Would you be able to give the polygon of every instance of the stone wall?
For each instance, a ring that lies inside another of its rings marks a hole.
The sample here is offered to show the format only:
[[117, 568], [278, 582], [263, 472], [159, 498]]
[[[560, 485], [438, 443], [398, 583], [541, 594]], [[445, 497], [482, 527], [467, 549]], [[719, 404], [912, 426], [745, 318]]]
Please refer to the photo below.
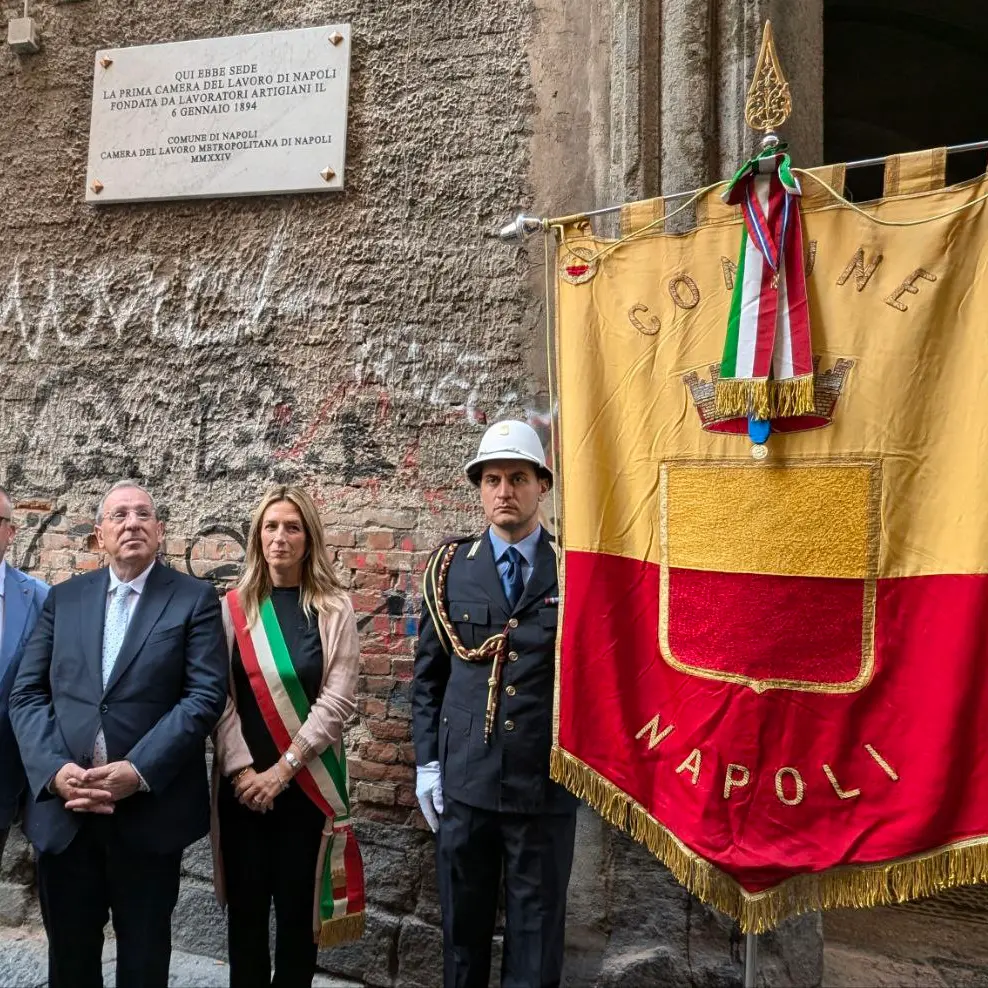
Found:
[[[359, 616], [362, 645], [359, 716], [347, 733], [371, 902], [368, 934], [360, 944], [322, 955], [325, 970], [369, 985], [436, 985], [440, 968], [432, 842], [415, 807], [408, 696], [421, 569], [428, 549], [444, 534], [477, 530], [482, 520], [460, 469], [487, 423], [508, 415], [526, 418], [545, 433], [548, 420], [540, 246], [504, 246], [490, 235], [517, 207], [562, 212], [685, 187], [729, 171], [742, 144], [737, 88], [756, 52], [759, 19], [771, 9], [813, 41], [817, 3], [673, 0], [501, 0], [398, 0], [189, 3], [86, 0], [34, 5], [45, 47], [37, 56], [0, 55], [0, 199], [0, 481], [14, 493], [19, 531], [11, 561], [52, 582], [101, 564], [91, 536], [92, 511], [105, 487], [121, 476], [136, 477], [156, 492], [167, 520], [167, 562], [225, 585], [237, 574], [251, 507], [271, 482], [305, 484], [321, 506], [326, 538]], [[99, 48], [334, 23], [353, 24], [347, 190], [341, 194], [90, 207], [83, 202], [93, 52]], [[732, 924], [690, 898], [640, 847], [584, 813], [570, 901], [569, 984], [740, 984], [739, 938]], [[208, 850], [199, 844], [189, 851], [176, 922], [176, 945], [223, 957], [223, 919], [211, 899]], [[762, 969], [764, 983], [819, 984], [821, 969], [819, 922], [814, 916], [765, 941]], [[13, 842], [4, 860], [0, 922], [37, 921], [24, 843]], [[793, 85], [814, 108], [812, 57]], [[801, 139], [814, 155], [812, 122]]]
[[[21, 525], [12, 560], [49, 580], [100, 564], [87, 540], [94, 505], [114, 478], [135, 476], [158, 495], [167, 518], [168, 556], [181, 569], [224, 581], [236, 571], [250, 509], [271, 482], [299, 482], [317, 497], [339, 568], [362, 620], [364, 659], [355, 777], [362, 803], [404, 822], [414, 801], [409, 791], [407, 703], [417, 566], [441, 534], [478, 527], [479, 515], [459, 469], [487, 419], [545, 411], [540, 379], [528, 372], [536, 313], [526, 290], [524, 254], [485, 238], [507, 208], [527, 199], [528, 130], [532, 107], [527, 61], [516, 41], [530, 33], [528, 4], [360, 3], [354, 10], [314, 3], [191, 5], [174, 1], [151, 4], [83, 2], [38, 10], [46, 49], [37, 56], [0, 55], [1, 121], [7, 134], [0, 188], [5, 204], [0, 272], [0, 341], [4, 354], [4, 385], [0, 393], [0, 480], [15, 493]], [[104, 44], [132, 44], [314, 24], [337, 18], [354, 23], [346, 193], [92, 208], [82, 202], [93, 50]]]

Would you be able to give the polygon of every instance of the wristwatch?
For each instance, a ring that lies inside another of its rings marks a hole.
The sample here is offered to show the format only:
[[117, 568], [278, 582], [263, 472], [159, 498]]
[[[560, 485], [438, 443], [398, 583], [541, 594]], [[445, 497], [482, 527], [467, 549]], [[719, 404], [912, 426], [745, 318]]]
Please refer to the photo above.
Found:
[[285, 751], [282, 757], [294, 772], [301, 771], [302, 765], [298, 758], [290, 751]]

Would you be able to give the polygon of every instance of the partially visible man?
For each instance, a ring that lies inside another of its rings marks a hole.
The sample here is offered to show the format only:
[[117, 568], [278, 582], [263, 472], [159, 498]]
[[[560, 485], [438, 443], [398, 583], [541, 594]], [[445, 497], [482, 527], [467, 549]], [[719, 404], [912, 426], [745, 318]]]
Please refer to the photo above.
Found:
[[0, 858], [3, 853], [10, 827], [20, 805], [25, 786], [24, 770], [10, 720], [8, 706], [12, 686], [19, 667], [24, 646], [31, 634], [49, 589], [47, 585], [8, 564], [4, 556], [15, 535], [12, 513], [13, 509], [11, 496], [0, 486]]
[[437, 865], [443, 923], [445, 988], [488, 988], [491, 951], [500, 887], [504, 889], [505, 924], [501, 973], [502, 988], [559, 988], [562, 976], [567, 891], [574, 850], [577, 800], [549, 778], [558, 600], [556, 557], [549, 537], [539, 524], [539, 507], [554, 481], [536, 432], [525, 423], [507, 420], [489, 428], [465, 474], [477, 488], [489, 527], [480, 537], [451, 540], [431, 555], [424, 579], [424, 602], [415, 661], [412, 699], [418, 797], [424, 816], [438, 834]]
[[204, 743], [224, 709], [227, 687], [227, 654], [217, 594], [210, 584], [169, 569], [155, 559], [164, 530], [149, 492], [124, 480], [111, 487], [97, 511], [96, 536], [110, 566], [52, 587], [22, 659], [11, 697], [11, 718], [26, 769], [30, 793], [25, 809], [25, 833], [37, 850], [39, 896], [49, 944], [49, 984], [54, 988], [95, 988], [102, 985], [103, 926], [111, 915], [117, 941], [116, 984], [132, 988], [163, 988], [167, 985], [171, 946], [171, 914], [177, 901], [182, 850], [209, 831], [209, 804]]

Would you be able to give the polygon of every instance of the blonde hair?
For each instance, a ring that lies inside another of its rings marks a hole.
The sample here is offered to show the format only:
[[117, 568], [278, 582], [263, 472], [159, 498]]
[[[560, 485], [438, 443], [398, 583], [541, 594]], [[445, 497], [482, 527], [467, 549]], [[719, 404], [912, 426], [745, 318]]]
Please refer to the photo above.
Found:
[[298, 510], [306, 537], [306, 551], [302, 561], [300, 600], [304, 614], [311, 620], [312, 612], [327, 613], [334, 609], [343, 596], [344, 591], [334, 572], [323, 540], [322, 527], [317, 508], [309, 495], [300, 487], [281, 485], [268, 490], [253, 513], [247, 542], [245, 564], [237, 589], [240, 602], [250, 627], [258, 620], [261, 603], [271, 595], [272, 584], [267, 563], [263, 554], [261, 539], [261, 527], [266, 512], [274, 503], [289, 502]]

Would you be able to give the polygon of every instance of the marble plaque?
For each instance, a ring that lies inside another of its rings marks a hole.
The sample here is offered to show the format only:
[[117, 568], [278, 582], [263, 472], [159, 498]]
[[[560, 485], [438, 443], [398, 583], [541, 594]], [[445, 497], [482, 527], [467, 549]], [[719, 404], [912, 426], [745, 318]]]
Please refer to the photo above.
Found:
[[97, 203], [343, 190], [349, 81], [350, 25], [340, 25], [98, 51], [96, 55], [86, 189], [86, 202]]

